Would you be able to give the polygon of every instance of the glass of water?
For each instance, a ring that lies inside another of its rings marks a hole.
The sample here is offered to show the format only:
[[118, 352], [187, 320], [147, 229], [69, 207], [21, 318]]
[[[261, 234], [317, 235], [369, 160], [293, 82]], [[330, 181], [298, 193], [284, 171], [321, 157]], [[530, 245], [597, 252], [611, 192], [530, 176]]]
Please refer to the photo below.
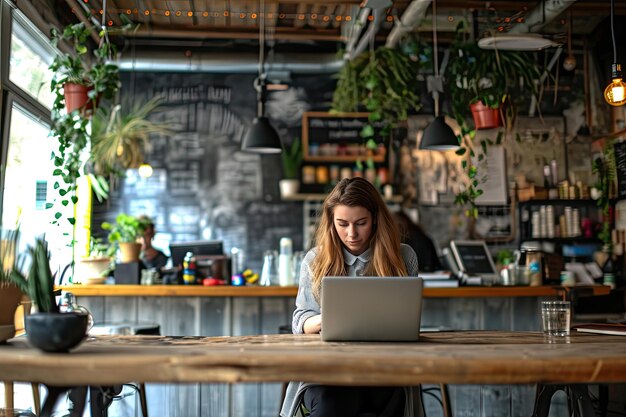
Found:
[[570, 332], [571, 310], [570, 301], [543, 301], [541, 305], [542, 324], [544, 336], [568, 336]]

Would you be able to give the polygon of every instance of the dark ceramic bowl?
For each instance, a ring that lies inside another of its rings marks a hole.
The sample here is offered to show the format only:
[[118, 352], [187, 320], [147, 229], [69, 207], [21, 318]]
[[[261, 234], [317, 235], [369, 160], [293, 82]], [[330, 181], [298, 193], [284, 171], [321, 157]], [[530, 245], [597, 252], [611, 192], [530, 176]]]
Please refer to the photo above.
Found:
[[71, 349], [79, 345], [84, 339], [87, 333], [88, 319], [89, 315], [81, 313], [35, 313], [25, 317], [25, 322], [26, 332], [29, 342], [35, 347], [47, 352], [67, 352]]

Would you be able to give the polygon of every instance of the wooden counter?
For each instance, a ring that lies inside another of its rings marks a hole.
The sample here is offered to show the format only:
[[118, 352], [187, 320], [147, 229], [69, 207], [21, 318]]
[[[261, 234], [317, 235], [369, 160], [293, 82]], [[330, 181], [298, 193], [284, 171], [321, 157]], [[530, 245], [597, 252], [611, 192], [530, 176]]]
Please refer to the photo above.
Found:
[[[137, 285], [71, 285], [58, 288], [69, 291], [78, 296], [86, 297], [103, 296], [128, 297], [132, 296], [163, 297], [296, 297], [298, 288], [294, 286], [288, 287], [271, 286], [267, 287], [253, 286], [212, 286], [208, 287], [191, 285], [153, 285], [149, 286]], [[561, 297], [570, 289], [557, 286], [547, 286], [533, 287], [525, 286], [513, 287], [483, 287], [437, 288], [424, 288], [424, 297], [429, 298], [452, 298], [497, 297], [547, 297], [554, 296]], [[611, 290], [606, 286], [595, 286], [593, 287], [576, 287], [590, 292], [594, 295], [606, 295]]]

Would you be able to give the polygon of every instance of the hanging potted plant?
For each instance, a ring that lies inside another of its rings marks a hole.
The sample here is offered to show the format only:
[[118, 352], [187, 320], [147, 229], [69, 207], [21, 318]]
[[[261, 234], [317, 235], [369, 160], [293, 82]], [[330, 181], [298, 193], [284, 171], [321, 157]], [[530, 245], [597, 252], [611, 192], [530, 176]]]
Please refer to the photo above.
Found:
[[144, 162], [144, 154], [149, 145], [149, 135], [154, 134], [168, 135], [172, 133], [165, 123], [158, 123], [150, 121], [148, 117], [159, 105], [160, 101], [157, 97], [145, 103], [139, 103], [132, 106], [127, 104], [98, 109], [92, 118], [91, 133], [91, 154], [90, 158], [96, 174], [105, 176], [112, 175], [123, 176], [126, 169], [137, 168]]
[[[114, 46], [102, 40], [93, 51], [93, 58], [88, 62], [88, 57], [90, 33], [83, 23], [68, 26], [60, 33], [53, 30], [53, 38], [56, 43], [62, 40], [72, 44], [72, 54], [59, 54], [49, 67], [54, 73], [51, 87], [54, 97], [52, 112], [52, 125], [50, 136], [59, 141], [52, 155], [54, 165], [53, 176], [55, 180], [53, 186], [60, 196], [52, 203], [47, 203], [46, 208], [57, 207], [52, 224], [59, 224], [63, 215], [64, 207], [75, 206], [78, 200], [76, 193], [78, 178], [85, 174], [84, 167], [90, 142], [89, 117], [96, 109], [101, 101], [113, 99], [120, 86], [118, 67], [108, 62], [114, 52]], [[89, 99], [76, 109], [74, 104], [66, 111], [66, 93], [72, 90], [71, 83], [87, 86]], [[74, 245], [76, 220], [73, 212], [66, 218], [72, 227], [70, 247]], [[75, 262], [72, 254], [72, 268]], [[106, 33], [100, 32], [103, 38]], [[89, 105], [91, 110], [87, 111]]]
[[[471, 217], [477, 217], [476, 200], [483, 192], [480, 186], [486, 180], [486, 176], [480, 174], [477, 164], [485, 160], [489, 146], [501, 144], [504, 137], [503, 131], [498, 132], [496, 139], [482, 139], [479, 143], [473, 144], [477, 129], [494, 129], [503, 125], [506, 131], [510, 131], [515, 123], [518, 104], [537, 94], [538, 82], [541, 72], [533, 57], [522, 51], [502, 51], [480, 49], [474, 40], [469, 38], [469, 30], [467, 22], [462, 21], [457, 27], [455, 39], [450, 48], [451, 61], [446, 70], [446, 77], [450, 100], [450, 109], [461, 130], [460, 139], [461, 147], [455, 153], [466, 158], [461, 162], [469, 180], [455, 198], [455, 202], [460, 205], [470, 205], [465, 214]], [[480, 156], [475, 151], [475, 146], [481, 149]], [[469, 121], [473, 120], [473, 128]]]
[[303, 155], [302, 154], [300, 137], [295, 137], [290, 147], [285, 146], [281, 154], [281, 158], [283, 170], [284, 178], [279, 181], [279, 185], [281, 197], [288, 197], [298, 193], [300, 182], [298, 178]]
[[[72, 46], [72, 53], [62, 53], [56, 56], [49, 68], [55, 73], [51, 83], [52, 91], [63, 96], [63, 104], [68, 114], [78, 110], [90, 111], [95, 108], [99, 99], [112, 99], [119, 87], [119, 74], [117, 65], [109, 63], [113, 51], [112, 45], [102, 40], [94, 50], [92, 60], [88, 59], [90, 32], [82, 22], [65, 27], [62, 33], [52, 29], [52, 41], [56, 47], [62, 40]], [[54, 109], [60, 110], [56, 103]]]
[[352, 60], [345, 63], [338, 75], [338, 82], [333, 95], [332, 112], [355, 112], [360, 111], [364, 108], [369, 112], [368, 119], [370, 123], [365, 125], [361, 133], [364, 143], [375, 139], [374, 123], [381, 125], [380, 136], [387, 137], [398, 122], [406, 120], [410, 112], [417, 112], [421, 106], [419, 97], [420, 85], [418, 78], [419, 62], [415, 62], [402, 52], [398, 50], [385, 47], [380, 47], [370, 51], [364, 52]]
[[138, 262], [141, 247], [141, 243], [136, 242], [143, 234], [150, 222], [149, 218], [137, 217], [123, 213], [116, 216], [116, 223], [102, 222], [102, 228], [109, 231], [108, 239], [115, 251], [118, 247], [121, 254], [121, 263]]

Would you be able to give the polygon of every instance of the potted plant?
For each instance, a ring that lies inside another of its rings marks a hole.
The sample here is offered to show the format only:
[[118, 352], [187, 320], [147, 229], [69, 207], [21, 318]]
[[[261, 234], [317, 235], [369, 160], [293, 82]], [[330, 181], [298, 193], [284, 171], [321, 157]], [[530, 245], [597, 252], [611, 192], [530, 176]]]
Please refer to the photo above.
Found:
[[[94, 49], [93, 62], [88, 62], [87, 55], [89, 48], [90, 31], [83, 22], [66, 26], [62, 32], [52, 29], [52, 42], [56, 47], [62, 41], [69, 43], [72, 47], [72, 53], [60, 54], [55, 58], [49, 68], [55, 73], [51, 84], [52, 91], [62, 95], [67, 114], [69, 114], [77, 110], [89, 110], [94, 108], [100, 98], [112, 99], [120, 85], [118, 66], [108, 62], [111, 58], [114, 51], [112, 45], [102, 39], [99, 46]], [[55, 109], [59, 110], [56, 104]]]
[[143, 234], [146, 228], [150, 223], [149, 219], [130, 215], [123, 213], [117, 215], [115, 223], [103, 222], [102, 228], [109, 231], [108, 240], [116, 249], [119, 248], [121, 253], [121, 262], [135, 262], [139, 260], [141, 244], [136, 242]]
[[[156, 98], [144, 103], [136, 104], [132, 107], [119, 105], [107, 108], [100, 107], [92, 118], [91, 147], [91, 159], [94, 163], [95, 173], [103, 175], [122, 175], [126, 169], [139, 167], [144, 161], [144, 152], [149, 143], [149, 135], [154, 133], [167, 135], [171, 133], [165, 123], [155, 123], [148, 119], [149, 114], [158, 107], [160, 100]], [[123, 107], [130, 108], [123, 112]]]
[[[483, 139], [477, 144], [473, 143], [477, 129], [492, 129], [504, 124], [505, 130], [509, 131], [513, 128], [517, 112], [517, 104], [531, 96], [536, 95], [541, 72], [533, 57], [524, 52], [514, 51], [482, 50], [468, 35], [469, 31], [467, 23], [463, 21], [457, 26], [455, 39], [451, 46], [450, 56], [454, 57], [446, 69], [447, 86], [450, 94], [450, 109], [461, 130], [460, 139], [461, 147], [455, 153], [466, 158], [461, 162], [469, 181], [456, 196], [455, 202], [460, 205], [469, 205], [466, 215], [477, 218], [476, 199], [483, 193], [480, 184], [487, 178], [479, 173], [479, 164], [485, 160], [489, 146], [502, 143], [503, 131], [498, 132], [496, 139]], [[475, 147], [479, 147], [482, 151], [478, 156]], [[474, 128], [468, 121], [473, 120]]]
[[16, 285], [16, 281], [12, 277], [16, 268], [16, 251], [18, 239], [18, 231], [8, 230], [2, 232], [2, 238], [0, 241], [0, 300], [3, 300], [0, 304], [0, 344], [15, 335], [14, 319], [16, 310], [20, 303], [22, 297], [22, 293], [26, 291], [25, 287], [20, 288]]
[[91, 236], [90, 240], [89, 251], [86, 257], [79, 261], [76, 270], [76, 276], [79, 282], [87, 284], [95, 284], [104, 282], [105, 278], [111, 270], [112, 257], [110, 245], [102, 241], [102, 239], [97, 237]]
[[298, 191], [300, 182], [299, 181], [298, 176], [303, 157], [301, 147], [301, 142], [299, 137], [295, 137], [290, 147], [285, 146], [281, 154], [282, 165], [283, 169], [284, 178], [279, 181], [280, 192], [282, 197], [287, 197], [296, 194]]
[[[89, 120], [86, 116], [96, 109], [100, 99], [113, 99], [120, 86], [118, 66], [108, 62], [114, 51], [114, 47], [107, 42], [102, 41], [93, 51], [93, 60], [87, 64], [88, 41], [91, 32], [81, 23], [67, 26], [62, 33], [53, 31], [54, 42], [65, 41], [73, 46], [72, 54], [59, 54], [49, 67], [54, 73], [50, 88], [54, 94], [54, 101], [52, 109], [52, 127], [50, 135], [58, 141], [58, 146], [52, 154], [54, 165], [53, 177], [55, 177], [54, 187], [58, 192], [60, 199], [55, 201], [65, 207], [70, 204], [75, 205], [78, 200], [76, 194], [77, 180], [84, 173], [85, 151], [90, 143]], [[81, 99], [83, 104], [73, 104], [65, 111], [66, 103], [71, 98], [65, 94], [73, 90], [72, 84], [82, 85], [88, 89], [88, 100]], [[58, 223], [63, 215], [60, 208], [54, 214], [53, 224]], [[66, 219], [73, 227], [76, 219], [71, 215]], [[86, 108], [89, 102], [91, 107], [90, 112], [77, 110]], [[55, 205], [49, 202], [46, 208], [51, 208]]]
[[379, 47], [372, 51], [364, 52], [352, 60], [345, 63], [338, 76], [338, 82], [333, 95], [332, 112], [357, 112], [364, 108], [369, 112], [368, 119], [370, 123], [363, 128], [361, 135], [366, 142], [376, 136], [375, 123], [380, 125], [380, 136], [387, 137], [399, 121], [406, 120], [410, 112], [417, 112], [421, 106], [418, 92], [421, 88], [418, 78], [419, 62], [415, 62], [402, 52], [391, 48]]
[[56, 301], [54, 287], [54, 278], [50, 267], [48, 246], [44, 237], [36, 238], [35, 244], [28, 247], [27, 254], [30, 258], [30, 264], [27, 274], [23, 274], [22, 268], [26, 261], [23, 255], [18, 256], [19, 261], [4, 271], [2, 280], [11, 282], [30, 298], [37, 307], [37, 313], [26, 316], [25, 321], [26, 332], [30, 343], [39, 349], [50, 352], [66, 352], [81, 343], [86, 335], [89, 315], [85, 313], [60, 313]]

